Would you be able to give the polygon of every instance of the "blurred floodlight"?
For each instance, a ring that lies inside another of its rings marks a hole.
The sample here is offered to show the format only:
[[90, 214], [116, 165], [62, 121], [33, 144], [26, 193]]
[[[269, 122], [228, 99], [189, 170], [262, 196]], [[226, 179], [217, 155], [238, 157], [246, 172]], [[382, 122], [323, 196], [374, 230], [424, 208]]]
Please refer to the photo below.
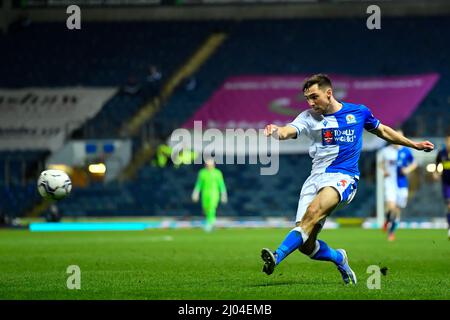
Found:
[[90, 164], [88, 168], [89, 172], [95, 174], [105, 174], [106, 170], [106, 168], [105, 164], [101, 163], [97, 163], [99, 164]]
[[[431, 163], [426, 166], [426, 170], [431, 173], [436, 171], [436, 164], [432, 163]], [[440, 164], [437, 166], [437, 170], [440, 174], [443, 170], [443, 165], [441, 164]]]

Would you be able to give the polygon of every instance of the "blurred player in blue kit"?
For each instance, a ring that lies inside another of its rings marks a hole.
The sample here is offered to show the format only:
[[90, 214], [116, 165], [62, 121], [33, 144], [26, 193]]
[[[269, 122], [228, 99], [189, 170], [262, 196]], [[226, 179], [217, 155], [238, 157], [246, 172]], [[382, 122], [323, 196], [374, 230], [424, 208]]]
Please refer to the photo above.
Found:
[[298, 249], [304, 254], [315, 260], [334, 262], [345, 284], [356, 284], [357, 280], [356, 275], [350, 267], [345, 249], [333, 249], [317, 237], [323, 226], [327, 217], [338, 207], [348, 205], [355, 196], [359, 177], [358, 161], [362, 147], [362, 137], [364, 129], [391, 143], [403, 145], [418, 150], [432, 151], [435, 147], [430, 141], [413, 142], [389, 127], [380, 123], [366, 106], [362, 105], [338, 101], [334, 98], [331, 80], [325, 75], [317, 74], [306, 80], [303, 86], [303, 93], [308, 103], [311, 108], [302, 112], [290, 123], [285, 126], [270, 124], [265, 127], [265, 135], [281, 140], [294, 139], [303, 134], [311, 138], [310, 153], [312, 160], [312, 171], [302, 188], [298, 205], [296, 220], [296, 226], [288, 233], [286, 237], [275, 251], [263, 247], [261, 257], [263, 261], [263, 272], [270, 275], [274, 270], [289, 254]]

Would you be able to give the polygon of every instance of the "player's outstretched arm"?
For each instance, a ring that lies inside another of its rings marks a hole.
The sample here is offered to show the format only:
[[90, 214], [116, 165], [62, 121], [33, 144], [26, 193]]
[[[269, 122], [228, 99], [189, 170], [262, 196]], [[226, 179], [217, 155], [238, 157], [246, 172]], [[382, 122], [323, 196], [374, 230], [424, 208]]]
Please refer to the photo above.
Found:
[[294, 138], [297, 136], [297, 131], [294, 127], [290, 126], [286, 126], [280, 127], [273, 124], [270, 124], [265, 127], [264, 131], [264, 135], [268, 137], [271, 136], [279, 140], [284, 140]]
[[431, 152], [434, 148], [434, 144], [429, 141], [415, 142], [405, 137], [388, 126], [381, 124], [375, 130], [371, 132], [375, 134], [379, 137], [391, 143], [401, 145], [419, 150], [422, 150], [426, 152]]

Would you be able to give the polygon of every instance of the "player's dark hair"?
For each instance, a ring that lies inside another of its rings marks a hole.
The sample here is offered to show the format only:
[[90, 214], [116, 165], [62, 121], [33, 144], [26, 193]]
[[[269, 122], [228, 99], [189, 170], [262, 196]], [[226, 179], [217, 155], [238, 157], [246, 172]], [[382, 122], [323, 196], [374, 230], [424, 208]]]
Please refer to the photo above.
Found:
[[327, 75], [323, 74], [315, 74], [304, 81], [303, 88], [303, 92], [304, 92], [312, 86], [316, 84], [317, 84], [320, 89], [325, 88], [332, 88], [332, 84], [330, 79]]

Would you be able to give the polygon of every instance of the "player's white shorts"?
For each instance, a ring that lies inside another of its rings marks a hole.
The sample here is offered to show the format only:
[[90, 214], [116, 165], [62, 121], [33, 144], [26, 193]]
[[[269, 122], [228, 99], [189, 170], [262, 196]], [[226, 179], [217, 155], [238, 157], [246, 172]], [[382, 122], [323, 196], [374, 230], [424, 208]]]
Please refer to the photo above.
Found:
[[402, 209], [406, 208], [408, 200], [408, 187], [404, 187], [402, 188], [397, 188], [397, 194], [396, 203], [398, 207]]
[[385, 202], [391, 202], [396, 204], [396, 206], [402, 209], [406, 207], [407, 206], [408, 196], [408, 187], [404, 187], [400, 188], [398, 187], [396, 182], [391, 181], [391, 179], [386, 179], [385, 177], [384, 186], [384, 192]]
[[[338, 208], [349, 204], [353, 199], [357, 190], [357, 180], [349, 175], [338, 173], [316, 173], [308, 177], [303, 186], [301, 192], [297, 210], [296, 221], [297, 222], [301, 221], [308, 207], [315, 197], [322, 188], [329, 186], [337, 190], [340, 196], [340, 201]], [[325, 222], [325, 218], [320, 221], [322, 227]]]
[[384, 198], [385, 202], [389, 202], [396, 203], [397, 199], [398, 188], [397, 187], [397, 182], [394, 180], [389, 178], [385, 178], [384, 181]]

